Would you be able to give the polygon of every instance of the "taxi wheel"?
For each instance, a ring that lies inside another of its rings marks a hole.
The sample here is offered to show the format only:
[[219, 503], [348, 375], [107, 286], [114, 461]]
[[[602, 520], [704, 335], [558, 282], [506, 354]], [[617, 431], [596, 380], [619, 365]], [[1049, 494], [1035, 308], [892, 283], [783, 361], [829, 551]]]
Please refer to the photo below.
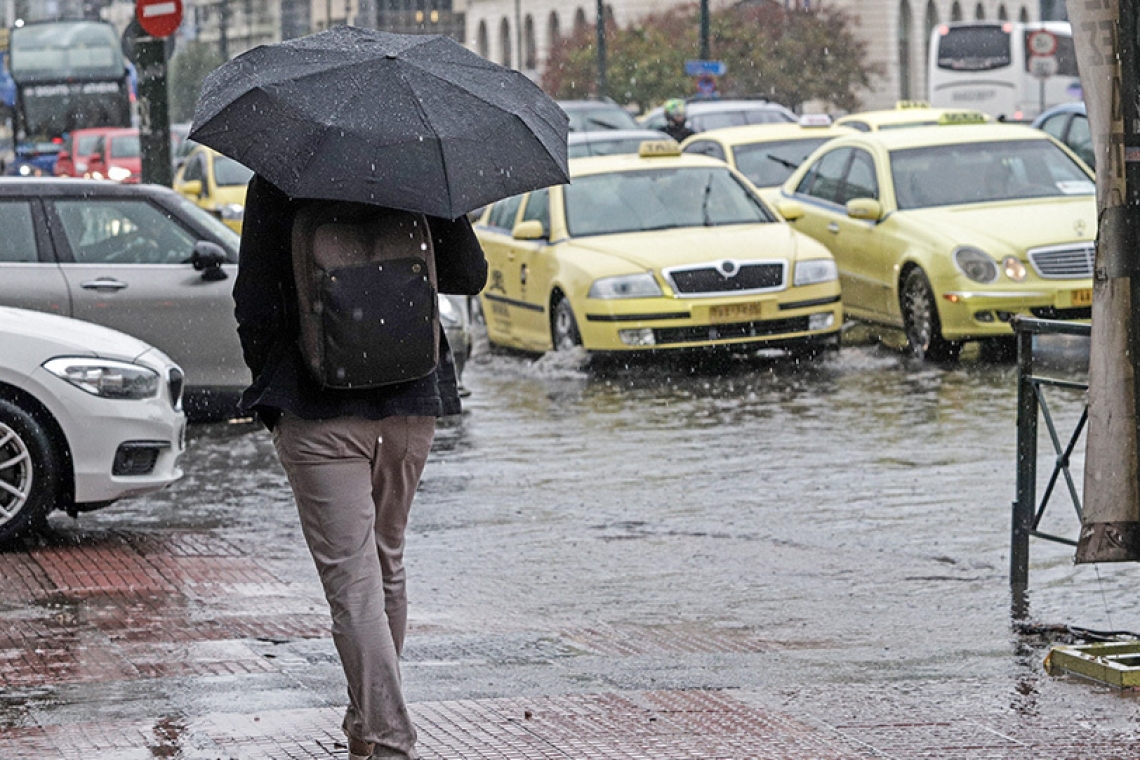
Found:
[[901, 298], [902, 311], [909, 352], [914, 358], [935, 361], [955, 361], [960, 354], [961, 344], [945, 340], [942, 335], [935, 296], [927, 278], [922, 270], [916, 268], [909, 272], [904, 281]]
[[562, 297], [555, 305], [553, 310], [551, 327], [553, 347], [557, 351], [571, 350], [582, 344], [581, 338], [573, 311], [568, 299]]
[[59, 488], [59, 475], [61, 464], [58, 453], [47, 432], [34, 416], [17, 404], [6, 399], [0, 399], [0, 544], [7, 543], [30, 528], [38, 528], [45, 522], [48, 514], [54, 508]]

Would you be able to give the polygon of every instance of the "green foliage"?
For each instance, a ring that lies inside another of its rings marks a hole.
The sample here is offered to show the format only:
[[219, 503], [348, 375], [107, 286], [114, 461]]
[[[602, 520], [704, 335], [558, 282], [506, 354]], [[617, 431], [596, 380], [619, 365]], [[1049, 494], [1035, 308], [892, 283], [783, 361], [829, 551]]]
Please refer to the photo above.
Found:
[[[762, 97], [795, 109], [806, 101], [819, 100], [841, 110], [856, 110], [859, 105], [858, 91], [869, 86], [870, 77], [880, 72], [866, 62], [865, 44], [851, 35], [851, 19], [842, 12], [826, 7], [810, 11], [787, 10], [780, 4], [766, 2], [729, 7], [710, 13], [710, 57], [726, 62], [727, 75], [718, 80], [718, 91], [722, 97]], [[635, 103], [644, 110], [669, 98], [695, 94], [695, 83], [683, 70], [685, 60], [695, 58], [699, 49], [699, 9], [693, 4], [646, 17], [640, 23], [621, 30], [609, 23], [606, 33], [606, 93], [600, 93], [622, 103]], [[595, 27], [590, 26], [563, 40], [552, 50], [541, 85], [560, 100], [598, 96], [598, 69]]]
[[171, 58], [168, 69], [168, 91], [170, 119], [173, 123], [191, 121], [203, 80], [207, 74], [222, 64], [224, 60], [214, 46], [195, 41], [191, 41], [180, 47], [178, 52]]

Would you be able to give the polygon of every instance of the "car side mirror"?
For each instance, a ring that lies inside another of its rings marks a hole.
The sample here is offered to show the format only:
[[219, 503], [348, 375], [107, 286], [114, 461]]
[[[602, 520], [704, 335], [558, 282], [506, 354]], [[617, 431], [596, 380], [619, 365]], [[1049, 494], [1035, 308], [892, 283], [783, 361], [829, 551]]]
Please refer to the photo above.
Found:
[[774, 204], [777, 211], [786, 221], [793, 222], [805, 216], [806, 212], [803, 206], [799, 202], [788, 200], [779, 201]]
[[871, 221], [879, 221], [883, 215], [883, 205], [877, 200], [869, 198], [856, 198], [847, 202], [846, 209], [848, 216], [852, 218]]
[[512, 231], [512, 238], [518, 240], [540, 240], [546, 238], [547, 234], [542, 222], [538, 220], [524, 220], [515, 225]]
[[186, 196], [193, 196], [198, 197], [202, 195], [203, 186], [201, 180], [191, 180], [183, 183], [179, 189], [182, 194]]
[[227, 279], [228, 275], [221, 266], [227, 261], [226, 251], [218, 244], [208, 241], [199, 241], [194, 247], [191, 258], [191, 263], [194, 269], [202, 272], [202, 279], [206, 281], [218, 281]]

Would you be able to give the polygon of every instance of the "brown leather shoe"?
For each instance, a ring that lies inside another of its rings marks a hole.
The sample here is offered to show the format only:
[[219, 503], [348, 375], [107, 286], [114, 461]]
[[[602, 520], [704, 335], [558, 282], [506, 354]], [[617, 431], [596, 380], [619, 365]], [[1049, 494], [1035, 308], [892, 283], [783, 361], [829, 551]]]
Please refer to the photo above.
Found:
[[349, 752], [349, 760], [369, 760], [374, 749], [373, 743], [365, 742], [348, 736]]

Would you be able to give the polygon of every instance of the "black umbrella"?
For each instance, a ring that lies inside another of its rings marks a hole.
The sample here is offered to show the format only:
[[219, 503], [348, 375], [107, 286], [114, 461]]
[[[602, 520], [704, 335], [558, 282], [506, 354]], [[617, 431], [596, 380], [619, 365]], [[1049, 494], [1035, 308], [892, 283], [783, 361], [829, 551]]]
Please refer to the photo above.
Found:
[[447, 37], [436, 35], [401, 35], [348, 26], [340, 26], [308, 36], [252, 49], [216, 69], [205, 80], [188, 137], [234, 158], [294, 197], [352, 200], [453, 218], [498, 199], [535, 189], [568, 182], [567, 155], [568, 118], [558, 105], [520, 72], [489, 62]]

